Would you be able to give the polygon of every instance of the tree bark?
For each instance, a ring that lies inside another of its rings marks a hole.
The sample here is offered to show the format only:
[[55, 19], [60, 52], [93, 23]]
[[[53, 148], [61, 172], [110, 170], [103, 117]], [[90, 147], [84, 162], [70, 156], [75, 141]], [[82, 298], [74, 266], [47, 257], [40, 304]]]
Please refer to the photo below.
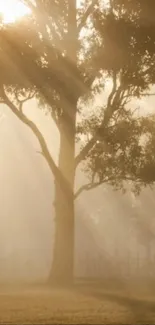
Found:
[[[62, 116], [59, 121], [60, 123], [60, 145], [58, 169], [63, 177], [61, 184], [56, 178], [55, 183], [55, 240], [53, 254], [53, 260], [50, 278], [54, 283], [62, 285], [63, 284], [68, 284], [72, 283], [74, 276], [74, 198], [75, 165], [75, 139], [76, 123], [77, 103], [79, 97], [76, 84], [76, 75], [71, 69], [68, 73], [68, 76], [66, 80], [68, 91], [61, 99], [63, 110]], [[71, 64], [75, 68], [75, 72], [77, 72], [77, 54], [78, 42], [77, 25], [76, 14], [77, 16], [76, 7], [76, 0], [68, 0], [68, 31], [66, 39], [66, 55]]]
[[[53, 253], [53, 258], [52, 267], [50, 275], [50, 281], [57, 285], [68, 284], [72, 282], [74, 277], [74, 189], [75, 167], [75, 159], [74, 161], [75, 153], [75, 113], [71, 116], [71, 121], [65, 114], [65, 118], [62, 118], [60, 130], [60, 140], [59, 163], [59, 169], [64, 177], [65, 184], [60, 183], [56, 178], [55, 183], [55, 237]], [[72, 113], [77, 111], [72, 108]]]

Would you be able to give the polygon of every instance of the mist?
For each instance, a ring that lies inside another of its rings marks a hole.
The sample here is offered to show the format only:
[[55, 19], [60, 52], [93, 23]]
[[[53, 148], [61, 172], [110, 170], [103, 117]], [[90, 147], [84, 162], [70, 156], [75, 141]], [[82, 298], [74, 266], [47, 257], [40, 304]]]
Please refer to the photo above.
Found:
[[[54, 211], [53, 207], [54, 195], [53, 179], [46, 162], [40, 152], [39, 144], [31, 132], [11, 113], [7, 107], [1, 105], [0, 140], [0, 183], [1, 189], [0, 204], [1, 208], [0, 231], [0, 259], [1, 263], [0, 282], [25, 282], [29, 283], [47, 280], [51, 266], [54, 237]], [[106, 278], [123, 276], [130, 278], [154, 276], [155, 264], [155, 230], [154, 211], [155, 205], [154, 192], [147, 187], [137, 198], [130, 190], [125, 194], [115, 191], [105, 184], [94, 190], [83, 193], [76, 202], [75, 265], [75, 275], [82, 276]], [[58, 154], [59, 138], [54, 123], [51, 133], [51, 122], [49, 116], [38, 110], [34, 101], [30, 101], [26, 106], [27, 113], [37, 124], [43, 133], [56, 162]], [[86, 182], [86, 178], [82, 172], [78, 172], [77, 179], [77, 187]]]

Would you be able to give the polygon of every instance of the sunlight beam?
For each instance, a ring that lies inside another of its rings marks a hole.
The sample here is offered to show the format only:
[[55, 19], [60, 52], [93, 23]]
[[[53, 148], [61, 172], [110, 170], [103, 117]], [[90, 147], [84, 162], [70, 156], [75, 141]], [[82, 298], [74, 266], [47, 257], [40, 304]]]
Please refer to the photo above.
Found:
[[24, 5], [21, 1], [17, 0], [1, 0], [0, 3], [0, 13], [2, 17], [2, 22], [5, 24], [13, 23], [17, 20], [21, 18], [30, 13], [30, 9]]

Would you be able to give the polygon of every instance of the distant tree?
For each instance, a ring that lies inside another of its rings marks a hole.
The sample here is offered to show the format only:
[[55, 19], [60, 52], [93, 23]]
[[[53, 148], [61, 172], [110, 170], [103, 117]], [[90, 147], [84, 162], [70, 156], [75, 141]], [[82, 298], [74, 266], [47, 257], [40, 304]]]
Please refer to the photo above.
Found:
[[[155, 81], [155, 43], [154, 24], [147, 14], [146, 24], [143, 17], [142, 12], [147, 13], [143, 4], [150, 3], [149, 12], [154, 12], [154, 1], [119, 1], [87, 0], [83, 1], [69, 0], [60, 1], [56, 0], [22, 0], [31, 10], [31, 14], [11, 25], [2, 25], [0, 31], [0, 64], [1, 78], [0, 91], [1, 103], [7, 104], [14, 114], [31, 129], [36, 136], [40, 144], [42, 152], [55, 178], [55, 237], [54, 254], [50, 279], [60, 282], [71, 281], [73, 277], [74, 261], [74, 201], [83, 190], [89, 190], [105, 182], [109, 183], [117, 188], [124, 188], [124, 181], [130, 180], [134, 184], [134, 188], [139, 191], [142, 185], [151, 184], [155, 181], [155, 137], [154, 116], [148, 117], [140, 116], [133, 110], [133, 99], [141, 98], [150, 94], [150, 90]], [[45, 139], [36, 125], [24, 113], [23, 108], [24, 102], [34, 97], [37, 99], [40, 105], [49, 111], [58, 128], [60, 136], [59, 161], [57, 166], [48, 149]], [[90, 182], [82, 187], [75, 193], [74, 188], [76, 168], [84, 161], [85, 170], [90, 178]], [[80, 151], [75, 157], [75, 149], [76, 141], [81, 141], [81, 136], [85, 138]], [[96, 104], [99, 94], [103, 100], [101, 107]], [[91, 114], [86, 114], [86, 109], [89, 105]], [[107, 91], [105, 91], [108, 80], [110, 85]]]

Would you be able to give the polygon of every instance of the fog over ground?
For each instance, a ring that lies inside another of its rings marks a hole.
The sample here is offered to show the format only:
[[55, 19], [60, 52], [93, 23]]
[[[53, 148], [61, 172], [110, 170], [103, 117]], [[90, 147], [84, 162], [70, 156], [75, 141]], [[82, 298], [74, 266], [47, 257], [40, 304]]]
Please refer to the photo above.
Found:
[[[53, 238], [54, 240], [54, 214], [53, 205], [54, 195], [53, 178], [44, 159], [39, 152], [40, 148], [36, 139], [28, 128], [21, 123], [10, 111], [6, 106], [1, 106], [0, 133], [0, 236], [0, 280], [13, 280], [20, 279], [29, 280], [46, 279], [51, 265]], [[153, 274], [155, 259], [155, 223], [154, 219], [155, 199], [154, 192], [147, 188], [136, 200], [133, 194], [129, 193], [123, 196], [122, 193], [114, 192], [112, 188], [103, 185], [99, 188], [90, 192], [85, 192], [77, 199], [76, 208], [76, 274], [85, 275], [101, 276], [113, 272], [126, 274], [137, 272], [146, 272], [144, 265], [150, 268]], [[56, 160], [58, 155], [59, 137], [55, 127], [44, 113], [35, 107], [35, 101], [27, 103], [26, 109], [28, 113], [44, 133], [51, 152]], [[155, 101], [151, 100], [143, 102], [144, 109], [153, 107]], [[85, 180], [85, 176], [78, 172], [78, 184], [82, 184]]]

